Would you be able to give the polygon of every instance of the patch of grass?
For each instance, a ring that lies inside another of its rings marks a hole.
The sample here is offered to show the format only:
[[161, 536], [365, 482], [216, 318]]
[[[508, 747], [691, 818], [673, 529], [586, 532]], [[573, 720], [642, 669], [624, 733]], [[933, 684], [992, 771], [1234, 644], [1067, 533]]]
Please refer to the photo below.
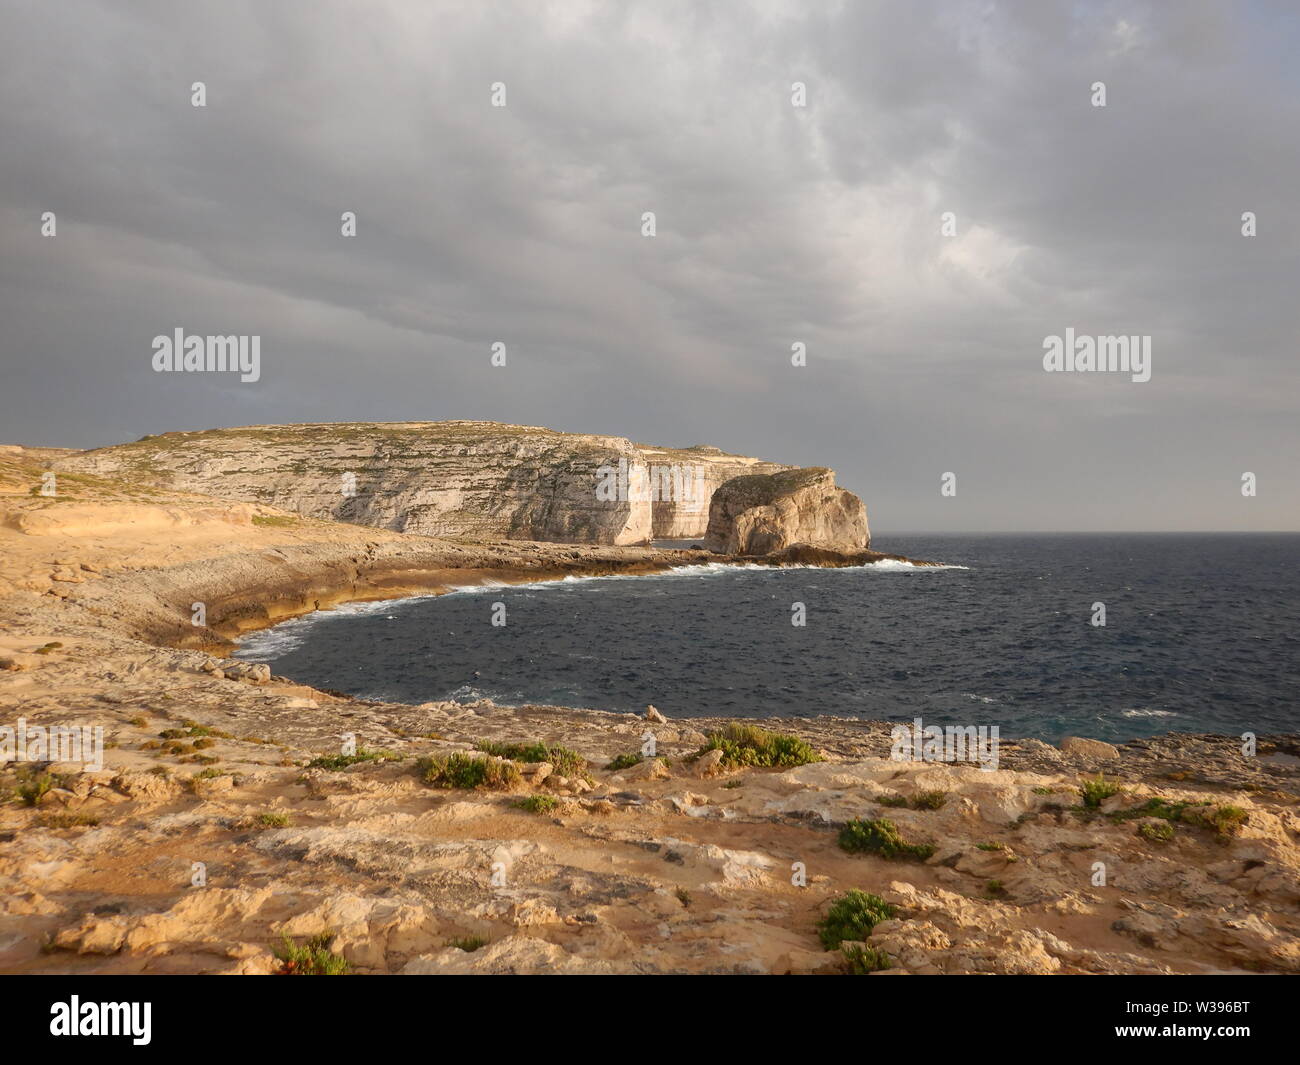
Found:
[[1137, 830], [1138, 835], [1150, 842], [1157, 843], [1167, 843], [1173, 839], [1175, 832], [1174, 826], [1170, 821], [1148, 822], [1140, 823]]
[[348, 972], [347, 960], [329, 950], [334, 938], [333, 932], [324, 932], [310, 938], [303, 945], [296, 945], [286, 933], [283, 937], [281, 945], [273, 950], [274, 955], [283, 963], [279, 973], [285, 975], [340, 975]]
[[639, 764], [643, 761], [643, 756], [636, 753], [624, 753], [615, 757], [605, 768], [609, 771], [617, 771], [627, 769]]
[[889, 808], [906, 808], [908, 805], [908, 799], [902, 795], [895, 794], [882, 796], [876, 800], [879, 805]]
[[696, 757], [712, 750], [722, 750], [723, 764], [729, 767], [792, 767], [822, 761], [821, 756], [808, 743], [793, 735], [775, 732], [752, 725], [732, 721], [721, 731], [709, 735], [706, 745], [697, 753]]
[[991, 898], [996, 898], [1006, 896], [1006, 889], [1001, 880], [995, 879], [990, 879], [986, 885], [986, 894]]
[[28, 766], [20, 766], [17, 771], [17, 782], [14, 788], [14, 796], [26, 806], [36, 806], [48, 791], [55, 787], [57, 782], [55, 776], [47, 771], [38, 772]]
[[479, 936], [467, 936], [449, 940], [447, 945], [469, 953], [474, 952], [489, 944], [489, 940]]
[[742, 787], [743, 783], [740, 779], [733, 779], [723, 783], [722, 786], [725, 789], [734, 789]]
[[45, 827], [59, 829], [78, 827], [93, 827], [99, 825], [100, 819], [90, 814], [61, 811], [47, 814], [42, 821]]
[[999, 841], [990, 841], [976, 844], [977, 849], [984, 851], [1001, 851], [1005, 849], [1005, 844]]
[[1094, 778], [1084, 778], [1079, 788], [1085, 806], [1091, 809], [1099, 808], [1103, 801], [1121, 792], [1122, 788], [1118, 782], [1105, 780], [1104, 773], [1100, 773]]
[[147, 727], [149, 723], [147, 718], [142, 715], [140, 715], [130, 719], [130, 724], [142, 728]]
[[574, 750], [561, 746], [552, 747], [540, 742], [528, 744], [510, 744], [492, 741], [481, 741], [475, 745], [478, 750], [501, 759], [526, 763], [546, 762], [551, 764], [556, 774], [568, 777], [577, 776], [585, 778], [588, 774], [588, 764], [586, 759]]
[[688, 909], [691, 904], [692, 898], [689, 891], [683, 887], [678, 886], [673, 893], [683, 907]]
[[523, 780], [518, 767], [513, 761], [481, 755], [470, 755], [460, 751], [445, 755], [435, 755], [420, 759], [417, 765], [417, 770], [425, 784], [439, 788], [472, 790], [482, 788], [507, 789], [518, 785]]
[[300, 519], [295, 517], [284, 515], [254, 515], [252, 518], [252, 524], [256, 526], [271, 527], [286, 527], [296, 525], [300, 523]]
[[51, 653], [55, 650], [63, 647], [62, 643], [57, 641], [53, 641], [47, 643], [36, 649], [34, 653], [42, 655], [47, 655]]
[[282, 812], [263, 812], [257, 816], [256, 823], [259, 827], [270, 828], [283, 828], [291, 825], [291, 818], [289, 814]]
[[1049, 786], [1040, 786], [1032, 789], [1033, 794], [1045, 796], [1048, 795], [1052, 795], [1056, 793], [1056, 788]]
[[912, 844], [903, 839], [894, 823], [886, 819], [867, 820], [853, 819], [842, 828], [839, 835], [839, 846], [850, 853], [872, 853], [887, 859], [911, 859], [923, 861], [934, 853], [934, 847], [926, 844]]
[[1151, 817], [1164, 819], [1173, 822], [1180, 821], [1183, 812], [1190, 804], [1186, 802], [1172, 802], [1154, 796], [1139, 806], [1124, 810], [1116, 811], [1108, 816], [1117, 821]]
[[561, 805], [560, 800], [553, 796], [542, 794], [536, 794], [517, 801], [512, 804], [516, 808], [532, 813], [551, 813]]
[[864, 975], [892, 968], [892, 960], [887, 953], [868, 944], [851, 946], [842, 948], [842, 952], [848, 965], [849, 973], [853, 975]]
[[1227, 804], [1213, 807], [1198, 807], [1182, 810], [1181, 820], [1194, 826], [1214, 830], [1220, 842], [1226, 842], [1232, 837], [1238, 834], [1248, 818], [1247, 810], [1234, 805]]
[[[318, 757], [308, 762], [308, 768], [322, 768], [332, 770], [341, 770], [355, 764], [366, 762], [401, 761], [403, 756], [395, 752], [374, 748], [357, 747], [355, 753], [348, 755], [342, 754]], [[270, 740], [254, 740], [250, 742], [270, 743]]]
[[893, 917], [895, 908], [877, 895], [854, 889], [836, 899], [829, 909], [825, 918], [818, 923], [817, 931], [824, 950], [834, 950], [845, 940], [861, 941], [868, 938], [876, 924]]

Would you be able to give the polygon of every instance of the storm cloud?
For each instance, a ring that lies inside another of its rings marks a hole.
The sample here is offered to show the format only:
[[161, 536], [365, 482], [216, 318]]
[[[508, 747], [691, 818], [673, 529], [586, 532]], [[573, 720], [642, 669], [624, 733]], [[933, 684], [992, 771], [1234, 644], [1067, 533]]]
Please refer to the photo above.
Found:
[[[896, 530], [1300, 529], [1297, 286], [1300, 276], [1300, 19], [1282, 3], [723, 3], [134, 2], [5, 2], [0, 10], [0, 441], [89, 448], [163, 431], [274, 422], [483, 418], [679, 445], [705, 443], [786, 463], [829, 465], [866, 500], [878, 542]], [[150, 341], [174, 331], [261, 336], [261, 378], [153, 372]], [[1065, 332], [1151, 336], [1153, 375], [1044, 373], [1043, 339]], [[1241, 496], [1242, 472], [1258, 475], [1258, 498]], [[940, 496], [943, 473], [957, 474], [957, 496]], [[345, 211], [357, 214], [356, 237], [339, 232]], [[491, 365], [493, 342], [507, 345], [507, 366]], [[1257, 236], [1242, 236], [1242, 213], [1256, 214]], [[793, 343], [806, 344], [807, 366], [791, 365]], [[206, 107], [191, 106], [193, 83], [205, 83]], [[793, 83], [806, 85], [807, 107], [792, 106]], [[42, 235], [43, 213], [55, 212], [57, 236]], [[505, 85], [506, 107], [492, 107], [492, 84]], [[642, 236], [643, 213], [655, 213], [656, 235]]]

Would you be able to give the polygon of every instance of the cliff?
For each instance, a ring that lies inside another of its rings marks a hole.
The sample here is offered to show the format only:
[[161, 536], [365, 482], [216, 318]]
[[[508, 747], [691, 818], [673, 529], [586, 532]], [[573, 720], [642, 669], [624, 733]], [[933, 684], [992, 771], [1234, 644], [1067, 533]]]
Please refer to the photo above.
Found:
[[266, 505], [304, 515], [425, 535], [483, 540], [514, 539], [617, 545], [642, 543], [654, 538], [699, 538], [705, 533], [711, 496], [719, 485], [741, 474], [776, 471], [787, 467], [702, 446], [678, 449], [636, 444], [625, 438], [474, 421], [333, 424], [260, 426], [164, 434], [56, 459], [54, 469], [128, 480], [156, 487]]
[[742, 476], [721, 484], [712, 496], [705, 546], [714, 551], [734, 555], [768, 555], [798, 545], [839, 552], [860, 552], [869, 546], [870, 540], [865, 504], [854, 494], [836, 486], [834, 472], [821, 466]]

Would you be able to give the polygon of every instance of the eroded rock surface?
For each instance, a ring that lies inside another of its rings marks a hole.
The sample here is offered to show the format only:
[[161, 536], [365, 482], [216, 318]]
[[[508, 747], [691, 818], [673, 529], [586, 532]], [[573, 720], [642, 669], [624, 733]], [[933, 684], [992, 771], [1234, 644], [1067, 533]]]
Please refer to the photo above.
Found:
[[741, 476], [722, 484], [712, 496], [705, 546], [712, 551], [734, 555], [770, 555], [797, 545], [839, 552], [865, 551], [870, 542], [865, 504], [854, 494], [836, 486], [834, 471], [819, 466], [773, 473]]

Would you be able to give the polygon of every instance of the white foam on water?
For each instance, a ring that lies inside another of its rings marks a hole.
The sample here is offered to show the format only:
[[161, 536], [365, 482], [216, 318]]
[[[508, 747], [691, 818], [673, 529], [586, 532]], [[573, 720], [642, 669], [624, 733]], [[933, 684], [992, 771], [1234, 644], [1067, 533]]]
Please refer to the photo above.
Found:
[[272, 659], [285, 655], [303, 644], [311, 627], [317, 622], [328, 617], [376, 615], [399, 609], [406, 603], [448, 595], [481, 594], [505, 588], [543, 589], [595, 582], [640, 581], [660, 579], [705, 578], [740, 572], [778, 573], [790, 570], [821, 570], [827, 572], [924, 572], [932, 570], [965, 570], [970, 567], [948, 564], [920, 565], [896, 559], [885, 559], [857, 566], [825, 567], [808, 564], [785, 566], [771, 566], [758, 563], [732, 563], [716, 562], [687, 565], [649, 574], [575, 575], [519, 583], [515, 583], [489, 578], [477, 583], [451, 586], [444, 593], [429, 593], [384, 600], [347, 603], [307, 614], [249, 634], [240, 639], [233, 657], [240, 659]]
[[1143, 708], [1130, 708], [1121, 710], [1121, 715], [1127, 717], [1166, 717], [1181, 716], [1175, 712]]

